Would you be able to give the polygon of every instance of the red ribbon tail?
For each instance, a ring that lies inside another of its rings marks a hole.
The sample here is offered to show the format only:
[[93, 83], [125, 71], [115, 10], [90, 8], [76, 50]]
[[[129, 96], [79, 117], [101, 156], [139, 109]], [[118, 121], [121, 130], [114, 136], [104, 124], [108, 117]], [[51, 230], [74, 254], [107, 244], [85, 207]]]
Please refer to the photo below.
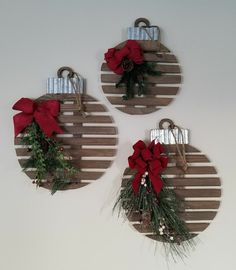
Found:
[[132, 186], [135, 194], [138, 194], [139, 189], [141, 182], [142, 174], [138, 172], [138, 174], [137, 172], [132, 182]]
[[14, 116], [13, 115], [14, 129], [15, 133], [15, 137], [17, 137], [17, 135], [23, 131], [28, 125], [32, 123], [33, 119], [33, 115], [31, 114], [25, 114], [24, 112], [20, 112], [22, 113], [19, 113]]
[[35, 120], [38, 124], [40, 127], [40, 128], [44, 133], [47, 137], [51, 137], [54, 131], [55, 132], [61, 134], [59, 133], [64, 133], [62, 129], [59, 126], [55, 118], [50, 115], [41, 113], [35, 113]]
[[149, 178], [156, 193], [159, 194], [162, 189], [163, 185], [163, 182], [160, 176], [158, 175], [159, 176], [154, 176], [153, 174], [149, 172]]

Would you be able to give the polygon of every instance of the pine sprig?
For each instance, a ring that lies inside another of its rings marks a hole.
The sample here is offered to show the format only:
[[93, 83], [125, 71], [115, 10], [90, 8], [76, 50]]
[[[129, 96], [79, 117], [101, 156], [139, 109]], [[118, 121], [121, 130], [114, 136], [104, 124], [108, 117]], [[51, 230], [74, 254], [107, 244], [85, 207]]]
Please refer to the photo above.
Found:
[[146, 88], [147, 88], [145, 75], [156, 76], [161, 76], [162, 72], [160, 71], [155, 70], [155, 64], [146, 62], [142, 63], [144, 64], [133, 64], [133, 68], [130, 70], [125, 70], [121, 78], [116, 85], [117, 88], [120, 87], [124, 86], [126, 90], [126, 94], [123, 97], [124, 100], [127, 100], [133, 98], [135, 94], [135, 87], [137, 84], [138, 88], [137, 94], [140, 96], [146, 94]]
[[147, 175], [145, 185], [140, 185], [138, 194], [135, 194], [132, 187], [133, 178], [129, 179], [124, 187], [121, 191], [114, 208], [118, 207], [119, 212], [124, 209], [128, 218], [135, 213], [140, 215], [140, 223], [143, 228], [150, 227], [156, 239], [163, 243], [167, 256], [171, 255], [175, 261], [176, 256], [178, 256], [182, 259], [186, 256], [190, 249], [194, 248], [195, 242], [190, 238], [192, 237], [186, 226], [185, 222], [180, 218], [179, 213], [182, 206], [182, 202], [176, 195], [174, 191], [164, 186], [158, 196], [154, 191]]
[[63, 152], [63, 148], [59, 146], [57, 142], [53, 139], [45, 136], [45, 135], [37, 124], [34, 122], [26, 128], [22, 138], [22, 143], [28, 146], [28, 150], [31, 154], [29, 159], [23, 164], [23, 170], [35, 168], [36, 174], [36, 183], [39, 187], [43, 182], [49, 175], [52, 182], [52, 186], [51, 193], [54, 194], [58, 190], [65, 188], [68, 184], [72, 183], [70, 179], [74, 177], [77, 171], [71, 164]]

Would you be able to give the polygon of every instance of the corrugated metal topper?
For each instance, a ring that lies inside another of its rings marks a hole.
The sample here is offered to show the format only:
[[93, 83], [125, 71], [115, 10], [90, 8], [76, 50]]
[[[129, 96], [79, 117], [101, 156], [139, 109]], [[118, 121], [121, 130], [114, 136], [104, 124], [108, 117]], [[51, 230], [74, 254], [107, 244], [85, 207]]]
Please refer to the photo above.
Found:
[[[155, 140], [155, 143], [160, 143], [168, 145], [175, 145], [176, 147], [176, 156], [179, 156], [180, 160], [176, 159], [175, 161], [178, 166], [182, 169], [184, 173], [186, 172], [188, 168], [188, 164], [186, 159], [185, 146], [187, 144], [189, 144], [189, 130], [187, 129], [180, 128], [179, 126], [175, 125], [173, 121], [169, 119], [165, 118], [160, 121], [159, 125], [159, 129], [152, 129], [151, 132], [151, 141]], [[163, 126], [164, 122], [169, 124], [167, 128], [164, 128]]]
[[[51, 77], [47, 79], [47, 93], [50, 94], [71, 94], [75, 93], [74, 87], [73, 84], [77, 84], [78, 88], [77, 91], [78, 91], [82, 94], [84, 90], [84, 80], [81, 75], [77, 74], [77, 76], [74, 76], [75, 72], [69, 67], [61, 67], [58, 71], [57, 73], [58, 77]], [[65, 71], [69, 72], [67, 77], [63, 77], [62, 74]]]
[[[81, 95], [83, 94], [84, 88], [84, 81], [83, 77], [73, 70], [72, 68], [64, 66], [64, 67], [59, 68], [57, 72], [57, 78], [48, 78], [47, 83], [47, 94], [74, 94], [76, 99], [76, 102], [78, 106], [78, 110], [84, 118], [85, 116], [86, 118], [86, 113], [85, 113]], [[67, 76], [65, 77], [62, 76], [64, 71], [68, 72]]]
[[[159, 39], [160, 34], [160, 30], [158, 26], [150, 25], [150, 23], [148, 19], [144, 18], [139, 18], [135, 20], [134, 27], [128, 27], [128, 39], [135, 40], [149, 40], [158, 41]], [[144, 23], [144, 26], [140, 26], [140, 23]]]
[[[159, 142], [165, 144], [189, 144], [189, 131], [188, 129], [184, 129], [177, 126], [176, 126], [172, 120], [165, 118], [166, 119], [162, 119], [159, 124], [159, 129], [152, 129], [150, 133], [151, 141], [155, 139], [155, 143]], [[166, 128], [164, 128], [163, 125], [164, 123], [168, 123], [170, 125]]]

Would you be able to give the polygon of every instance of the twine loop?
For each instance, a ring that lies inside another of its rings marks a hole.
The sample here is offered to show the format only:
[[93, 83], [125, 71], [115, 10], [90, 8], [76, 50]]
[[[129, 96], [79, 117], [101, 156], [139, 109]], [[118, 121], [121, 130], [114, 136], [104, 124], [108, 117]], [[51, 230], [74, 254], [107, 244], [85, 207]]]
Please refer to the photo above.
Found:
[[57, 74], [58, 78], [62, 78], [63, 77], [63, 73], [66, 71], [68, 72], [67, 76], [71, 84], [75, 95], [76, 101], [78, 108], [78, 110], [85, 119], [86, 115], [82, 101], [81, 94], [83, 94], [83, 79], [81, 75], [80, 75], [71, 68], [66, 66], [64, 66], [59, 69], [58, 68]]
[[[168, 129], [171, 133], [174, 138], [176, 146], [176, 149], [179, 156], [181, 160], [181, 164], [180, 166], [184, 172], [186, 172], [188, 168], [188, 164], [187, 164], [185, 146], [184, 141], [184, 137], [183, 133], [181, 129], [178, 125], [174, 124], [174, 123], [171, 119], [165, 118], [166, 119], [162, 119], [159, 124], [159, 128], [161, 129], [165, 128], [163, 126], [164, 123], [168, 123]], [[182, 143], [181, 144], [182, 147], [181, 148], [179, 142], [178, 144], [179, 137], [176, 136], [173, 131], [176, 127], [178, 131], [178, 134], [180, 134]]]

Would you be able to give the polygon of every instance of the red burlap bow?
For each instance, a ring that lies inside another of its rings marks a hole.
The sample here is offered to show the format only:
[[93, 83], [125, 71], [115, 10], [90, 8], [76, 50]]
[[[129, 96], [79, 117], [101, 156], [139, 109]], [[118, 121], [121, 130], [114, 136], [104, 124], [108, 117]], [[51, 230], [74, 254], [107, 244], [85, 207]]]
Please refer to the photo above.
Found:
[[136, 64], [142, 64], [144, 60], [143, 57], [142, 49], [136, 40], [128, 40], [123, 48], [119, 49], [111, 48], [104, 54], [107, 64], [110, 69], [117, 74], [121, 75], [125, 72], [122, 66], [122, 61], [126, 58], [130, 60]]
[[63, 130], [59, 126], [56, 119], [60, 110], [60, 105], [59, 101], [55, 100], [50, 100], [38, 102], [34, 102], [34, 101], [28, 98], [22, 98], [14, 104], [13, 109], [16, 110], [22, 111], [13, 117], [15, 133], [15, 137], [21, 132], [30, 124], [34, 121], [36, 122], [47, 137], [52, 136], [53, 132], [59, 133], [63, 133]]
[[129, 166], [132, 169], [138, 170], [133, 180], [132, 185], [133, 189], [136, 194], [138, 193], [141, 182], [142, 176], [147, 172], [151, 183], [153, 188], [157, 194], [161, 191], [163, 184], [160, 174], [167, 166], [168, 162], [168, 158], [165, 153], [163, 146], [159, 143], [155, 144], [154, 140], [147, 147], [143, 141], [139, 140], [138, 142], [133, 145], [134, 152], [133, 155], [128, 158]]

